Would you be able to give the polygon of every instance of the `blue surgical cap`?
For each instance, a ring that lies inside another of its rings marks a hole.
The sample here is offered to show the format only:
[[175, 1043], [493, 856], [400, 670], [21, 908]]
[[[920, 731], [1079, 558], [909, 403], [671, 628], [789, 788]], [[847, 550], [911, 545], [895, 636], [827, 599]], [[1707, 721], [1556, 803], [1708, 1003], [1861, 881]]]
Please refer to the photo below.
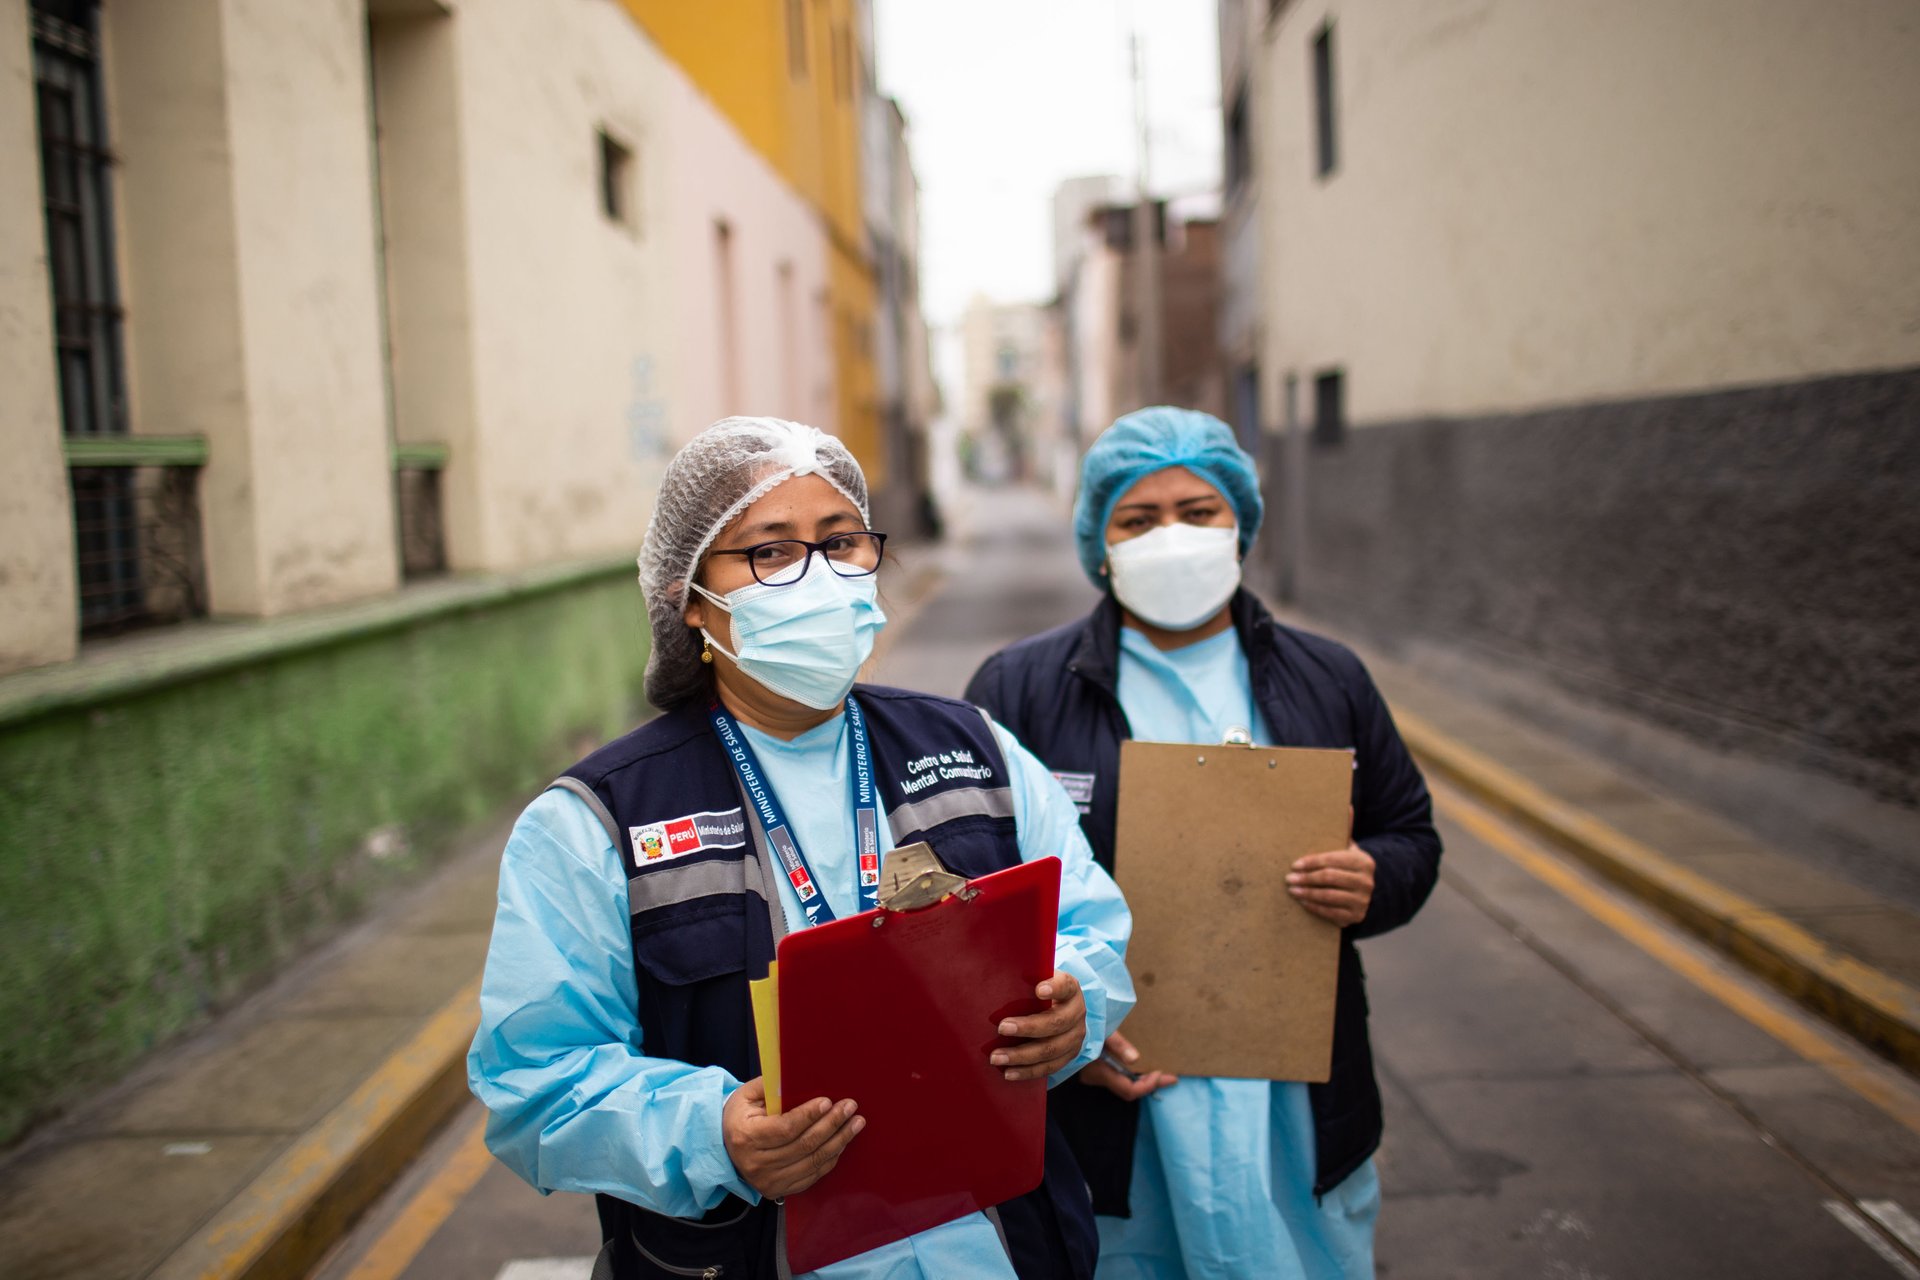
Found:
[[1230, 427], [1212, 415], [1193, 410], [1159, 406], [1139, 410], [1119, 418], [1093, 442], [1084, 459], [1074, 510], [1074, 530], [1083, 569], [1098, 587], [1108, 585], [1100, 570], [1106, 559], [1106, 528], [1118, 500], [1141, 479], [1164, 468], [1183, 467], [1216, 487], [1236, 512], [1241, 554], [1248, 551], [1262, 521], [1263, 507], [1254, 461], [1237, 443]]

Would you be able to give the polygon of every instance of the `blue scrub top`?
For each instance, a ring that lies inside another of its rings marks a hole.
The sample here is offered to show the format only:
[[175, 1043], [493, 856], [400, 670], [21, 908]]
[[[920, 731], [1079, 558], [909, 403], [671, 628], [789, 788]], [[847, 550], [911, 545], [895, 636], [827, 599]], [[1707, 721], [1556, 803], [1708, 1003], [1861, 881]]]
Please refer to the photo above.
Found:
[[[760, 1196], [737, 1175], [724, 1148], [721, 1108], [739, 1082], [723, 1069], [646, 1056], [639, 1025], [624, 866], [605, 829], [581, 799], [551, 789], [534, 800], [516, 824], [503, 854], [496, 919], [481, 989], [481, 1022], [468, 1058], [469, 1086], [490, 1112], [486, 1141], [496, 1156], [537, 1189], [609, 1194], [664, 1214], [697, 1218], [731, 1193], [755, 1203]], [[1049, 1082], [1054, 1084], [1089, 1061], [1135, 1000], [1122, 957], [1132, 920], [1115, 884], [1093, 860], [1072, 801], [1038, 761], [997, 724], [994, 731], [1007, 758], [1021, 857], [1059, 856], [1063, 862], [1056, 966], [1077, 978], [1085, 994], [1088, 1034], [1078, 1058]], [[789, 741], [745, 730], [835, 913], [857, 913], [855, 838], [849, 793], [850, 751], [843, 715]], [[913, 1280], [917, 1277], [1014, 1276], [993, 1224], [975, 1214], [813, 1273], [836, 1280]], [[782, 880], [782, 905], [789, 930], [806, 927], [798, 902]]]
[[[1315, 1140], [1306, 1084], [1184, 1076], [1144, 1100], [1129, 1194], [1131, 1218], [1100, 1217], [1099, 1280], [1359, 1280], [1373, 1276], [1372, 1237], [1380, 1202], [1377, 1176], [1371, 1159], [1319, 1202], [1314, 1201]], [[1122, 628], [1118, 694], [1134, 739], [1212, 744], [1236, 730], [1249, 731], [1258, 744], [1272, 744], [1272, 735], [1253, 699], [1248, 661], [1235, 630], [1162, 653], [1138, 630]]]

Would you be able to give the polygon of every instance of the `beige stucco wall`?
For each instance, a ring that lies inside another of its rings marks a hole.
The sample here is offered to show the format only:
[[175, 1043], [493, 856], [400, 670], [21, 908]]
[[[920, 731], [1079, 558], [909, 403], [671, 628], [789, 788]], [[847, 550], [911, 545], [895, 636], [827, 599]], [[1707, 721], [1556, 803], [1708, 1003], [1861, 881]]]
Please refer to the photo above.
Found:
[[217, 0], [183, 0], [175, 5], [128, 3], [103, 14], [107, 44], [106, 96], [117, 163], [113, 173], [119, 227], [118, 264], [127, 311], [126, 340], [131, 430], [138, 435], [205, 435], [211, 449], [200, 487], [206, 563], [212, 607], [233, 613], [262, 612], [264, 596], [257, 525], [239, 292], [233, 149], [229, 138], [223, 5]]
[[[665, 65], [666, 162], [672, 198], [659, 215], [675, 247], [671, 264], [672, 306], [677, 316], [674, 352], [680, 394], [670, 424], [676, 444], [719, 417], [732, 413], [779, 415], [835, 432], [838, 425], [827, 307], [829, 242], [823, 220], [742, 137], [676, 64]], [[713, 227], [723, 219], [731, 229], [736, 392], [730, 396], [726, 378], [720, 270]], [[781, 283], [782, 263], [790, 268], [790, 283]]]
[[1118, 320], [1122, 299], [1125, 259], [1107, 246], [1100, 232], [1084, 226], [1078, 278], [1068, 302], [1072, 309], [1072, 340], [1076, 346], [1078, 430], [1083, 440], [1090, 442], [1123, 411], [1123, 353], [1119, 343]]
[[363, 9], [355, 0], [286, 6], [269, 0], [147, 0], [107, 7], [108, 110], [120, 163], [116, 176], [125, 287], [132, 430], [137, 434], [204, 434], [211, 446], [201, 490], [211, 608], [217, 614], [272, 615], [378, 593], [397, 582], [374, 250]]
[[[1269, 402], [1284, 375], [1344, 366], [1349, 416], [1356, 424], [1428, 413], [1461, 414], [1907, 366], [1920, 359], [1920, 116], [1920, 27], [1907, 0], [1842, 0], [1814, 7], [1782, 0], [1581, 0], [1545, 5], [1526, 0], [1297, 0], [1269, 31], [1254, 31], [1258, 148]], [[1327, 16], [1334, 17], [1340, 166], [1327, 181], [1313, 176], [1310, 43]]]
[[381, 256], [387, 312], [388, 356], [395, 441], [448, 446], [451, 459], [440, 477], [443, 536], [449, 564], [457, 568], [484, 565], [481, 479], [484, 462], [476, 433], [474, 341], [466, 157], [458, 26], [451, 12], [430, 7], [382, 5], [374, 10], [369, 47], [377, 121]]
[[30, 43], [26, 4], [0, 5], [0, 171], [15, 177], [0, 185], [0, 449], [7, 461], [0, 468], [0, 672], [64, 660], [75, 653], [77, 622], [71, 522], [52, 349], [52, 327]]
[[[664, 186], [661, 58], [612, 0], [537, 7], [510, 0], [468, 0], [455, 6], [464, 195], [472, 330], [473, 448], [455, 451], [450, 481], [467, 487], [472, 515], [449, 548], [455, 568], [502, 569], [603, 552], [638, 549], [662, 457], [654, 430], [676, 393], [670, 341], [676, 324], [664, 262], [670, 247], [661, 227]], [[601, 128], [632, 150], [635, 215], [630, 227], [603, 215], [597, 172]]]
[[398, 581], [375, 238], [364, 2], [360, 0], [228, 0], [227, 49], [244, 346], [263, 587], [259, 612], [276, 614], [390, 590]]

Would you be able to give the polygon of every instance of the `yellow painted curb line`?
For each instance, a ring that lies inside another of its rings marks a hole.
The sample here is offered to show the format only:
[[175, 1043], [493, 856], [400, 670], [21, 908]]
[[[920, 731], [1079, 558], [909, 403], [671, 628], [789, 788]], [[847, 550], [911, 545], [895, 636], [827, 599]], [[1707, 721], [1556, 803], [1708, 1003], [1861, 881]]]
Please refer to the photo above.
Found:
[[397, 1280], [496, 1161], [485, 1143], [485, 1118], [475, 1122], [445, 1165], [422, 1187], [417, 1190], [398, 1216], [355, 1263], [346, 1280]]
[[368, 1205], [380, 1195], [466, 1096], [465, 1055], [477, 1025], [479, 979], [475, 979], [444, 1005], [414, 1037], [310, 1131], [304, 1135], [152, 1273], [152, 1280], [277, 1280], [305, 1274]]
[[1920, 991], [1841, 951], [1760, 904], [1691, 871], [1449, 736], [1416, 716], [1397, 710], [1394, 715], [1404, 741], [1422, 762], [1490, 807], [1568, 850], [1601, 875], [1647, 901], [1817, 1013], [1909, 1071], [1920, 1072]]

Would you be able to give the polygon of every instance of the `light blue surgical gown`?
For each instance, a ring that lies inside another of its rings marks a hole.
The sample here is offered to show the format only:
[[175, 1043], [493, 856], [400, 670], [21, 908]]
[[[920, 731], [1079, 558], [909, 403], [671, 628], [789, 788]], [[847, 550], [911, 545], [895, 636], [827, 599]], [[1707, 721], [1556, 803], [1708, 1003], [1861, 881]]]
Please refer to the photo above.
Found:
[[[646, 1056], [641, 1042], [623, 865], [605, 829], [584, 802], [564, 791], [548, 790], [525, 809], [503, 854], [496, 919], [481, 989], [481, 1023], [468, 1058], [469, 1086], [491, 1113], [486, 1140], [496, 1156], [537, 1189], [609, 1194], [667, 1215], [697, 1218], [732, 1192], [753, 1203], [760, 1197], [734, 1170], [723, 1143], [720, 1113], [739, 1082], [725, 1070]], [[1063, 862], [1056, 965], [1079, 980], [1087, 1006], [1087, 1037], [1079, 1056], [1049, 1083], [1056, 1083], [1095, 1057], [1104, 1038], [1133, 1005], [1134, 992], [1122, 959], [1131, 917], [1114, 883], [1092, 858], [1072, 802], [1044, 767], [1009, 734], [994, 726], [1009, 768], [1021, 857], [1059, 856]], [[744, 729], [834, 912], [841, 918], [858, 912], [848, 736], [843, 715], [789, 741]], [[1012, 1268], [992, 1222], [975, 1214], [813, 1273], [836, 1280], [913, 1280], [917, 1277], [1012, 1277]], [[781, 878], [782, 907], [790, 932], [807, 923], [791, 887]]]
[[[1373, 1275], [1372, 1234], [1379, 1207], [1379, 1185], [1371, 1159], [1316, 1204], [1314, 1128], [1306, 1084], [1184, 1076], [1144, 1100], [1129, 1193], [1131, 1218], [1099, 1217], [1099, 1280], [1201, 1280], [1352, 1280]], [[1163, 654], [1138, 630], [1122, 628], [1118, 694], [1134, 739], [1218, 744], [1234, 729], [1249, 731], [1256, 743], [1271, 743], [1270, 732], [1253, 701], [1247, 659], [1234, 630]]]

